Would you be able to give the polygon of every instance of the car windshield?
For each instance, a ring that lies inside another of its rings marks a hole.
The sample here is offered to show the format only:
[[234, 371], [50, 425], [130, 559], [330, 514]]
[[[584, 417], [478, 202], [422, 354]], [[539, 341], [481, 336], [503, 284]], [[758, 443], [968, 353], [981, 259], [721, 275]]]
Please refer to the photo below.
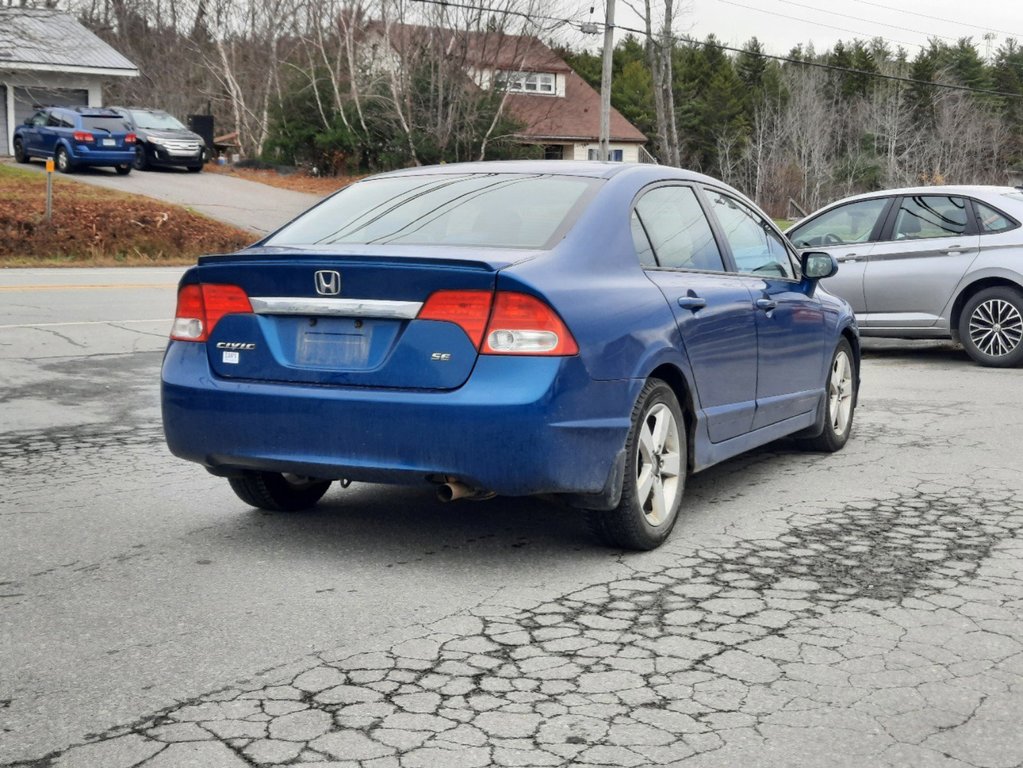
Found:
[[123, 132], [131, 130], [130, 126], [126, 120], [121, 117], [105, 116], [93, 116], [83, 115], [81, 119], [83, 129], [91, 130], [98, 130], [110, 133]]
[[129, 110], [132, 117], [139, 129], [162, 130], [186, 130], [185, 126], [175, 117], [165, 112], [160, 111], [140, 110]]
[[538, 249], [548, 247], [588, 190], [595, 188], [597, 180], [580, 177], [499, 173], [396, 176], [366, 180], [349, 186], [272, 236], [265, 244], [281, 246], [346, 243], [363, 244], [379, 243]]

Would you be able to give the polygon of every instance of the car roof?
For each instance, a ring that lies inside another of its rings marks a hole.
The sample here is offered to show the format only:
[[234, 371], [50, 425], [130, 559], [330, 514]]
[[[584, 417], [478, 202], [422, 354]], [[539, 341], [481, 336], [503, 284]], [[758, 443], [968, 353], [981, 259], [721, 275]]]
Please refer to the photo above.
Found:
[[830, 207], [835, 204], [867, 199], [900, 195], [908, 195], [912, 196], [933, 194], [959, 195], [980, 197], [1014, 192], [1019, 193], [1020, 189], [1016, 187], [997, 185], [935, 185], [931, 186], [919, 186], [882, 190], [846, 197], [829, 204], [824, 207]]
[[661, 165], [614, 162], [550, 160], [512, 160], [508, 161], [486, 161], [425, 166], [398, 170], [379, 174], [372, 178], [415, 175], [494, 173], [541, 174], [588, 177], [607, 179], [620, 176], [648, 177], [652, 180], [661, 179], [671, 179], [694, 181], [723, 186], [723, 182], [696, 172]]

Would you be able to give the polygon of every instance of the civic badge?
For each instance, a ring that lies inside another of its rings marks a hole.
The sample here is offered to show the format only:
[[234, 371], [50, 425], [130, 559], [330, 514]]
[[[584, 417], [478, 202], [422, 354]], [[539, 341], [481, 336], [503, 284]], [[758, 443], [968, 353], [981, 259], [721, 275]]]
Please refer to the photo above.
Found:
[[341, 276], [339, 272], [328, 270], [320, 270], [315, 273], [315, 287], [318, 294], [326, 296], [334, 296], [340, 294], [341, 290]]

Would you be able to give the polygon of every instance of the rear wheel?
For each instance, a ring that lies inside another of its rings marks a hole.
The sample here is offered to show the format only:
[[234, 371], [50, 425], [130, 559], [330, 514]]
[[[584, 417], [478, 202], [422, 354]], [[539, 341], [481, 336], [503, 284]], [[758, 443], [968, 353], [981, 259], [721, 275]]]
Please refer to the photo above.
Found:
[[62, 173], [70, 173], [73, 169], [73, 165], [66, 149], [62, 146], [57, 146], [55, 153], [55, 162], [57, 169]]
[[825, 423], [822, 431], [818, 436], [800, 440], [800, 446], [807, 450], [826, 452], [834, 452], [843, 448], [850, 436], [857, 397], [857, 372], [851, 346], [847, 340], [843, 338], [835, 349], [825, 386]]
[[115, 166], [116, 172], [120, 175], [128, 175], [132, 169], [132, 165], [127, 164]]
[[995, 367], [1013, 367], [1023, 363], [1023, 294], [1010, 287], [994, 287], [980, 291], [966, 303], [959, 321], [959, 332], [960, 340], [969, 356], [980, 365]]
[[14, 154], [15, 160], [19, 163], [29, 163], [29, 157], [25, 151], [22, 139], [18, 138], [15, 138], [13, 144]]
[[331, 480], [323, 480], [288, 474], [253, 471], [239, 477], [228, 478], [233, 490], [242, 501], [252, 506], [271, 511], [297, 511], [314, 506], [326, 492], [331, 484]]
[[632, 425], [626, 443], [626, 466], [621, 500], [616, 508], [608, 511], [590, 510], [589, 524], [600, 539], [611, 546], [634, 550], [651, 550], [661, 545], [669, 535], [678, 518], [687, 470], [687, 439], [684, 419], [677, 399], [671, 388], [661, 380], [651, 378], [642, 391], [633, 410]]

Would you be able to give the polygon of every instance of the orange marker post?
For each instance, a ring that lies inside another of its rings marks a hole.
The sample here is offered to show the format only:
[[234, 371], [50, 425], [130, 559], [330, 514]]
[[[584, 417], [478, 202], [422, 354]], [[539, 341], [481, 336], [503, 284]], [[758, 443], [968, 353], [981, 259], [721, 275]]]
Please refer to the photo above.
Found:
[[52, 223], [52, 178], [54, 170], [54, 159], [47, 159], [45, 168], [46, 170], [46, 206], [45, 219], [48, 224]]

